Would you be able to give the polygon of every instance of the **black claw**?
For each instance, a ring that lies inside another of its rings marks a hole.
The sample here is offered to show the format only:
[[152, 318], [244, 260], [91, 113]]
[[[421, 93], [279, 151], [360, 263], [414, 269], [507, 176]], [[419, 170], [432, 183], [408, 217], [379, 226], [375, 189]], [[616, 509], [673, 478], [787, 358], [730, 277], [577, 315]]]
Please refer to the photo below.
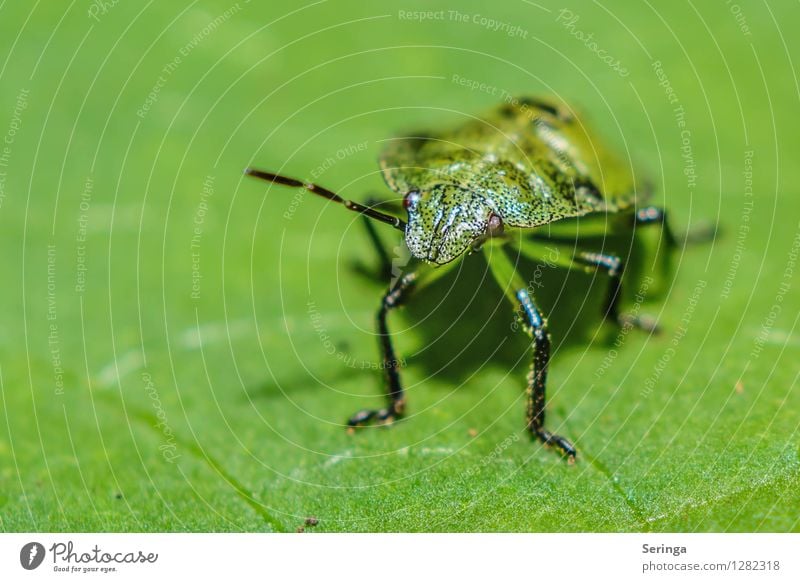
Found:
[[358, 427], [362, 427], [375, 420], [377, 424], [390, 424], [396, 420], [398, 416], [394, 411], [386, 408], [378, 410], [362, 410], [352, 415], [348, 421], [348, 428], [351, 429]]
[[568, 439], [545, 430], [541, 430], [536, 433], [536, 437], [546, 445], [549, 446], [555, 446], [573, 463], [577, 455], [577, 451], [573, 444]]
[[378, 411], [374, 410], [361, 410], [350, 417], [348, 421], [348, 426], [351, 427], [361, 426], [369, 422], [376, 415]]

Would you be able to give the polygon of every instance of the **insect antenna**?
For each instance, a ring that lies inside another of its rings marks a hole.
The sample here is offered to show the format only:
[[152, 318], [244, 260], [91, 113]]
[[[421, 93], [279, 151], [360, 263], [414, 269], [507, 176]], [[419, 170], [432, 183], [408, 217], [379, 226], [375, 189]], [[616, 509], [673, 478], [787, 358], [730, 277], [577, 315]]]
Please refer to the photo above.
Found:
[[251, 168], [247, 168], [244, 173], [247, 175], [272, 183], [293, 187], [305, 189], [324, 198], [344, 205], [347, 209], [384, 223], [388, 224], [399, 230], [404, 231], [407, 224], [401, 219], [379, 211], [371, 207], [352, 201], [344, 199], [335, 193], [323, 187], [313, 183], [307, 182], [273, 173]]

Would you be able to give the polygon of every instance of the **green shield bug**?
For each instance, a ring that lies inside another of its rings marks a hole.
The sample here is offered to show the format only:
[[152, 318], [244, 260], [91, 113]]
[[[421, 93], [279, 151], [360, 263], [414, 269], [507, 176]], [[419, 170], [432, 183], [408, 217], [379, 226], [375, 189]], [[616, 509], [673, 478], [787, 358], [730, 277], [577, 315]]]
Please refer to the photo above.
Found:
[[[567, 109], [533, 97], [507, 101], [481, 117], [476, 117], [449, 131], [420, 133], [390, 140], [379, 158], [383, 176], [388, 186], [402, 197], [402, 206], [389, 211], [347, 200], [319, 185], [251, 168], [245, 173], [271, 183], [304, 189], [366, 216], [372, 241], [380, 243], [371, 221], [383, 222], [403, 232], [405, 243], [414, 259], [413, 268], [395, 278], [382, 299], [376, 318], [389, 403], [382, 409], [357, 411], [347, 422], [351, 428], [372, 422], [389, 423], [402, 416], [407, 406], [396, 357], [387, 325], [387, 313], [405, 302], [411, 291], [429, 285], [468, 252], [483, 250], [492, 273], [518, 312], [524, 328], [532, 340], [533, 356], [527, 383], [526, 426], [533, 437], [556, 448], [572, 462], [577, 452], [570, 440], [545, 429], [545, 388], [550, 355], [550, 340], [546, 318], [542, 315], [528, 286], [518, 273], [507, 249], [534, 260], [541, 259], [542, 242], [560, 225], [607, 229], [634, 228], [648, 223], [661, 226], [667, 248], [677, 245], [662, 209], [644, 204], [629, 164], [601, 145]], [[605, 271], [610, 283], [603, 316], [618, 324], [653, 329], [655, 325], [646, 318], [625, 316], [619, 310], [623, 262], [613, 254], [575, 248], [568, 259], [560, 261], [564, 268]], [[386, 269], [390, 267], [388, 253], [377, 244]]]

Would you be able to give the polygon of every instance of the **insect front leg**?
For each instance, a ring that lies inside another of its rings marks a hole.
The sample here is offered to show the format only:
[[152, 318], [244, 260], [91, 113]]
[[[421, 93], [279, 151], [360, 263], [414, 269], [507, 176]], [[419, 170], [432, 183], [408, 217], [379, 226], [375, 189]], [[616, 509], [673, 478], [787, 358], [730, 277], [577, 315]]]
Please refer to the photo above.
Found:
[[388, 404], [386, 408], [371, 410], [362, 410], [353, 415], [348, 422], [350, 430], [374, 421], [384, 424], [388, 424], [402, 416], [405, 411], [406, 402], [399, 371], [400, 364], [396, 356], [388, 328], [387, 319], [390, 312], [404, 303], [412, 291], [420, 291], [436, 281], [450, 271], [456, 263], [435, 267], [420, 263], [414, 263], [413, 269], [397, 277], [383, 297], [376, 318], [379, 343], [382, 359], [381, 367], [384, 374]]
[[387, 408], [369, 410], [362, 410], [353, 415], [348, 422], [349, 427], [361, 426], [372, 421], [377, 421], [381, 423], [390, 423], [403, 415], [405, 408], [405, 397], [399, 374], [399, 363], [395, 354], [387, 324], [387, 316], [391, 310], [401, 305], [415, 285], [418, 276], [415, 271], [404, 275], [397, 280], [383, 297], [377, 315], [377, 327], [382, 357], [382, 366], [386, 383], [388, 402]]
[[[377, 255], [380, 265], [377, 271], [372, 273], [372, 269], [368, 268], [363, 265], [358, 265], [359, 270], [381, 281], [387, 281], [391, 279], [393, 267], [392, 258], [378, 233], [373, 220], [364, 215], [363, 219], [369, 240]], [[372, 208], [383, 207], [391, 214], [398, 214], [403, 210], [396, 205], [380, 200], [373, 196], [366, 198], [366, 205]]]
[[546, 381], [550, 355], [550, 338], [546, 323], [539, 310], [525, 288], [517, 290], [516, 294], [527, 329], [533, 339], [533, 359], [528, 377], [526, 419], [528, 429], [532, 435], [547, 445], [555, 446], [570, 459], [574, 459], [577, 453], [573, 444], [566, 438], [552, 433], [544, 428], [545, 419]]
[[573, 444], [566, 438], [553, 433], [545, 428], [546, 381], [550, 357], [550, 339], [546, 322], [529, 293], [523, 281], [517, 273], [513, 264], [502, 248], [485, 247], [485, 254], [493, 276], [515, 307], [520, 309], [525, 329], [533, 340], [533, 356], [527, 384], [526, 426], [531, 435], [547, 445], [555, 446], [571, 460], [575, 459], [577, 453]]

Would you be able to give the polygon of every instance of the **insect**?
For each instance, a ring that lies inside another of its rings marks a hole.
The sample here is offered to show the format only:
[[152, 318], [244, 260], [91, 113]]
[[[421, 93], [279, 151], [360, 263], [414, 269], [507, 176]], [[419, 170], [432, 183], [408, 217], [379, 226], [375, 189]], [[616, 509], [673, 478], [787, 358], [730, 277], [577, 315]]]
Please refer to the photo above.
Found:
[[[545, 392], [551, 346], [547, 323], [523, 277], [517, 272], [514, 257], [541, 259], [542, 240], [558, 239], [558, 228], [612, 231], [650, 224], [661, 226], [667, 248], [677, 246], [663, 209], [645, 204], [645, 188], [637, 184], [630, 165], [603, 146], [567, 108], [535, 97], [509, 100], [487, 113], [446, 131], [415, 133], [389, 141], [379, 159], [385, 183], [402, 198], [402, 208], [385, 209], [344, 199], [332, 191], [313, 183], [251, 168], [245, 173], [271, 183], [305, 189], [364, 216], [373, 242], [379, 242], [373, 223], [383, 223], [403, 232], [405, 244], [413, 257], [412, 266], [393, 281], [381, 300], [376, 319], [386, 385], [387, 405], [383, 408], [357, 411], [348, 421], [350, 427], [392, 422], [405, 414], [406, 399], [387, 321], [388, 314], [407, 300], [413, 290], [418, 291], [442, 276], [467, 253], [482, 251], [492, 274], [512, 304], [532, 342], [532, 361], [527, 380], [526, 426], [532, 437], [560, 451], [571, 462], [578, 454], [571, 440], [547, 430], [545, 422]], [[599, 270], [608, 276], [609, 286], [602, 315], [616, 324], [652, 329], [655, 325], [646, 318], [623, 315], [619, 306], [624, 265], [620, 258], [601, 249], [583, 248], [573, 240], [569, 255], [558, 265], [570, 269]], [[384, 264], [388, 269], [388, 253], [378, 245]]]

